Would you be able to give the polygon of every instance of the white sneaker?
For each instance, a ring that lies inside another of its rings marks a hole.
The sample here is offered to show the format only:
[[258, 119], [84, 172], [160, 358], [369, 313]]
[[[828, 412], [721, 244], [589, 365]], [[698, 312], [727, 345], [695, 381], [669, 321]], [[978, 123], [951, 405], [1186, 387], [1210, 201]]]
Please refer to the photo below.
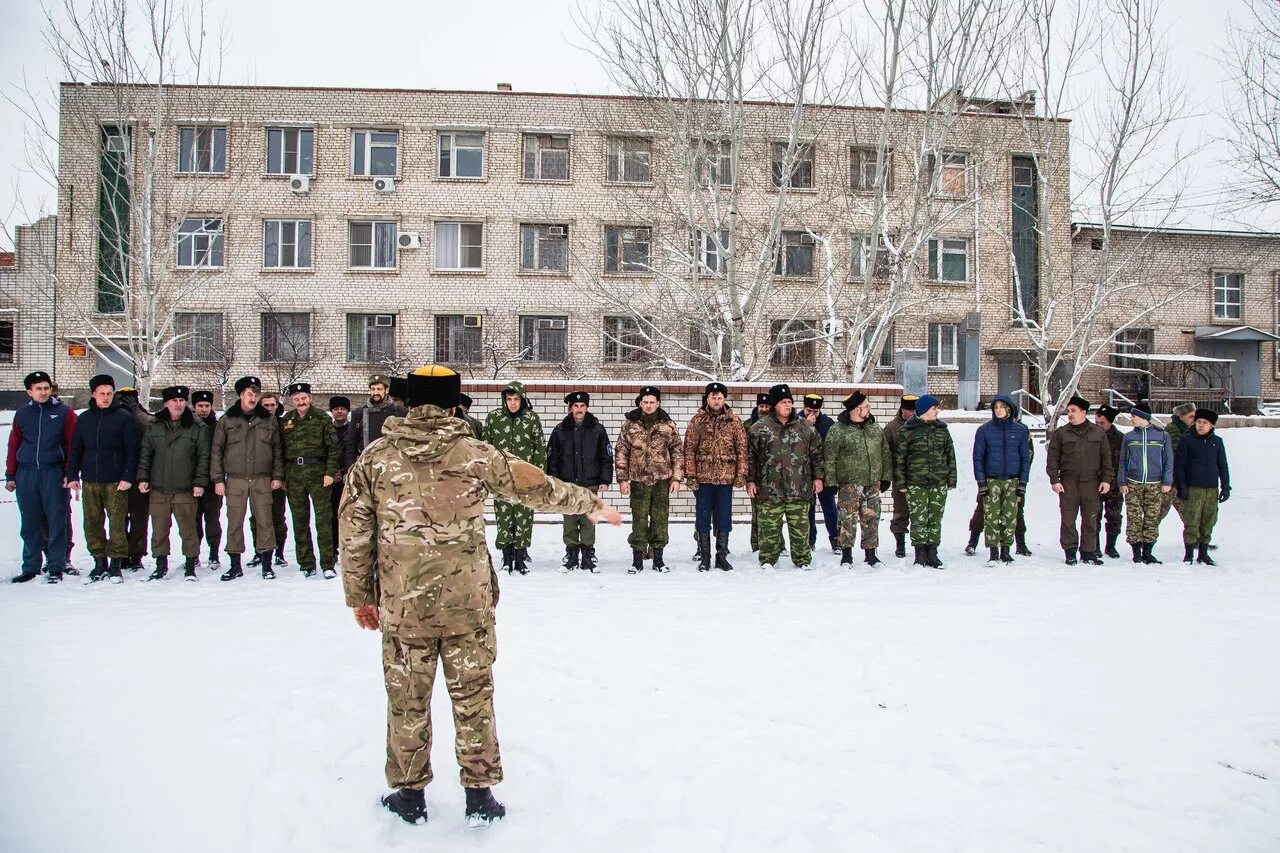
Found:
[[332, 579], [336, 577], [336, 571], [331, 568], [327, 568], [322, 571], [322, 575], [324, 579]]
[[771, 571], [776, 567], [770, 563], [761, 563], [760, 567], [762, 571]]

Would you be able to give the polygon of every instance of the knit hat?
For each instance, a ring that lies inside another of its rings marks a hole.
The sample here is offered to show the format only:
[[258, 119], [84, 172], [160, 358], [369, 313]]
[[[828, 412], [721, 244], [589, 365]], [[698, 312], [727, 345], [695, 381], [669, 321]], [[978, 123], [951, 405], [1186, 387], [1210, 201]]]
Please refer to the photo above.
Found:
[[394, 377], [390, 377], [388, 393], [391, 397], [402, 400], [407, 400], [407, 378]]
[[901, 410], [916, 411], [919, 398], [917, 395], [905, 395], [900, 398], [899, 409]]
[[939, 406], [939, 402], [937, 398], [931, 395], [920, 395], [916, 401], [915, 410], [918, 415], [926, 414], [931, 409]]
[[1150, 421], [1152, 417], [1149, 403], [1140, 403], [1133, 406], [1128, 410], [1131, 417], [1136, 417]]
[[1114, 424], [1116, 418], [1119, 414], [1119, 410], [1109, 405], [1103, 404], [1105, 405], [1100, 406], [1094, 416], [1100, 416], [1104, 418], [1108, 421]]
[[776, 405], [783, 400], [795, 401], [789, 385], [781, 383], [771, 387], [769, 391], [769, 396], [771, 405]]
[[381, 374], [371, 375], [367, 383], [370, 387], [375, 384], [380, 384], [389, 389], [392, 381], [388, 376]]
[[859, 391], [855, 391], [843, 401], [843, 405], [846, 411], [851, 411], [859, 406], [867, 399], [866, 395]]
[[1197, 410], [1193, 403], [1188, 402], [1179, 405], [1172, 410], [1172, 414], [1179, 417]]
[[566, 405], [571, 405], [575, 403], [581, 403], [589, 405], [590, 401], [590, 396], [588, 392], [582, 391], [575, 391], [566, 395], [564, 399]]
[[211, 391], [196, 391], [191, 393], [191, 402], [194, 404], [204, 402], [212, 404], [214, 400], [213, 395]]
[[187, 400], [190, 396], [190, 390], [188, 386], [176, 385], [164, 388], [162, 392], [162, 400], [165, 402], [175, 399]]
[[469, 409], [473, 405], [473, 401], [471, 397], [464, 393], [459, 393], [459, 404], [462, 408]]
[[241, 394], [246, 390], [250, 388], [254, 388], [260, 392], [262, 384], [260, 377], [254, 376], [244, 376], [237, 380], [234, 385], [234, 389], [237, 395]]
[[772, 405], [772, 398], [768, 392], [763, 392], [761, 393], [757, 393], [756, 398], [756, 405]]
[[352, 408], [350, 399], [345, 396], [333, 396], [329, 398], [328, 405], [329, 410], [331, 411], [336, 408], [343, 408], [349, 411]]
[[1212, 424], [1216, 424], [1219, 415], [1214, 411], [1209, 409], [1195, 409], [1195, 420], [1206, 420]]
[[404, 399], [411, 408], [424, 405], [432, 405], [444, 409], [453, 409], [459, 404], [461, 376], [451, 369], [441, 365], [426, 365], [413, 371], [404, 379], [392, 378], [392, 384], [398, 381], [405, 384], [406, 388], [401, 389], [406, 395]]
[[636, 406], [640, 405], [641, 400], [646, 396], [654, 396], [660, 403], [662, 396], [662, 392], [658, 387], [646, 385], [640, 389], [634, 401]]
[[1083, 410], [1086, 414], [1090, 411], [1091, 404], [1085, 399], [1078, 394], [1071, 397], [1068, 402], [1068, 406], [1075, 406]]
[[105, 385], [110, 386], [114, 391], [115, 385], [115, 381], [113, 377], [108, 374], [99, 374], [91, 378], [89, 382], [89, 388], [90, 392], [95, 392], [97, 388]]
[[35, 371], [24, 377], [24, 386], [28, 391], [35, 384], [42, 382], [48, 383], [52, 385], [52, 381], [48, 373], [43, 371]]
[[311, 394], [311, 384], [304, 382], [297, 382], [289, 385], [284, 389], [284, 397], [291, 397], [295, 394], [300, 393]]
[[823, 396], [815, 393], [810, 393], [803, 396], [803, 405], [805, 408], [819, 410], [823, 407], [824, 400]]

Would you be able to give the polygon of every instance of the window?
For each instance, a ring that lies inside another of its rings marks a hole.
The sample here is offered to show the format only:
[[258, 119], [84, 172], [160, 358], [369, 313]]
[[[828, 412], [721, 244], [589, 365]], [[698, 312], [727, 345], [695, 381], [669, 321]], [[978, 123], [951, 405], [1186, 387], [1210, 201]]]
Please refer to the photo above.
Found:
[[[870, 146], [855, 146], [850, 149], [851, 157], [850, 174], [851, 188], [856, 191], [869, 191], [875, 189], [876, 175], [880, 160], [878, 148]], [[892, 192], [892, 149], [886, 149], [884, 158], [886, 162], [883, 179], [885, 191]]]
[[[1154, 330], [1149, 328], [1129, 328], [1117, 334], [1114, 344], [1113, 364], [1116, 368], [1129, 369], [1146, 369], [1147, 365], [1145, 360], [1131, 357], [1137, 355], [1148, 355], [1154, 351]], [[1132, 383], [1133, 375], [1120, 377], [1117, 381]]]
[[1216, 273], [1214, 277], [1213, 298], [1213, 316], [1215, 320], [1240, 320], [1241, 316], [1243, 273]]
[[521, 270], [536, 272], [567, 272], [568, 225], [545, 225], [523, 224], [521, 228]]
[[688, 328], [687, 345], [687, 357], [691, 363], [702, 366], [712, 366], [713, 358], [718, 350], [720, 364], [728, 365], [731, 361], [732, 341], [729, 334], [720, 332], [718, 328], [701, 326], [697, 323], [691, 323]]
[[484, 132], [441, 132], [438, 137], [438, 175], [442, 178], [485, 178], [484, 158], [485, 138]]
[[957, 338], [958, 328], [957, 324], [947, 323], [930, 323], [929, 328], [928, 355], [928, 366], [932, 368], [953, 369], [958, 369], [957, 352]]
[[226, 126], [196, 125], [196, 126], [179, 126], [179, 143], [178, 172], [186, 174], [223, 174], [226, 170], [226, 136], [227, 130]]
[[963, 197], [968, 195], [969, 184], [968, 155], [960, 152], [943, 152], [939, 155], [930, 155], [928, 160], [931, 191], [935, 194], [944, 196]]
[[693, 249], [691, 253], [696, 259], [698, 272], [715, 275], [723, 274], [726, 270], [726, 259], [725, 254], [730, 245], [730, 233], [726, 230], [715, 232], [698, 229], [693, 232]]
[[396, 314], [347, 314], [347, 361], [361, 363], [387, 363], [395, 360], [396, 348], [395, 332], [396, 324]]
[[[894, 368], [894, 330], [892, 326], [886, 333], [881, 349], [874, 357], [875, 366], [877, 370], [890, 370]], [[863, 349], [870, 349], [875, 331], [874, 324], [864, 331], [863, 340]]]
[[933, 239], [928, 242], [929, 258], [929, 278], [936, 281], [968, 282], [968, 239]]
[[605, 232], [605, 273], [645, 273], [651, 271], [651, 229], [647, 227], [606, 227]]
[[725, 140], [694, 140], [697, 178], [700, 185], [707, 186], [732, 186], [733, 176], [732, 142]]
[[814, 172], [813, 145], [804, 143], [797, 144], [792, 154], [789, 174], [784, 174], [789, 147], [788, 143], [774, 142], [772, 146], [771, 165], [771, 174], [774, 187], [784, 187], [796, 189], [813, 189]]
[[355, 130], [352, 135], [352, 174], [356, 176], [396, 176], [398, 172], [398, 130]]
[[522, 316], [520, 320], [520, 340], [521, 358], [525, 361], [549, 363], [558, 363], [566, 361], [567, 347], [567, 316]]
[[15, 364], [15, 321], [10, 319], [0, 320], [0, 364]]
[[309, 313], [263, 313], [261, 317], [261, 360], [265, 362], [285, 362], [294, 363], [309, 360], [310, 356], [309, 348], [310, 340]]
[[483, 266], [483, 223], [437, 222], [435, 226], [435, 270], [481, 270]]
[[179, 226], [177, 237], [177, 266], [184, 269], [205, 268], [222, 268], [224, 263], [224, 244], [223, 221], [217, 218], [205, 219], [192, 218], [183, 220]]
[[816, 362], [817, 340], [820, 334], [817, 326], [812, 320], [795, 319], [791, 320], [773, 320], [771, 326], [772, 350], [770, 356], [770, 365], [774, 367], [790, 368], [814, 366]]
[[617, 316], [605, 316], [603, 323], [603, 350], [605, 363], [618, 364], [635, 364], [644, 363], [648, 356], [649, 339], [644, 333], [637, 319], [633, 317]]
[[219, 313], [177, 313], [175, 317], [175, 330], [178, 340], [174, 349], [174, 360], [180, 362], [192, 362], [215, 363], [224, 361], [226, 355], [223, 345], [223, 315]]
[[1090, 238], [1090, 247], [1091, 251], [1102, 251], [1105, 244], [1104, 238]]
[[98, 208], [96, 296], [95, 307], [100, 314], [116, 314], [124, 312], [130, 272], [129, 255], [131, 240], [131, 170], [129, 160], [131, 145], [131, 128], [106, 124], [101, 128], [100, 177]]
[[270, 175], [312, 175], [314, 171], [314, 132], [312, 128], [267, 128], [267, 150], [266, 173]]
[[779, 247], [775, 255], [775, 275], [787, 277], [804, 277], [813, 275], [814, 265], [814, 238], [806, 232], [796, 231], [782, 231], [779, 237]]
[[483, 315], [440, 315], [436, 317], [435, 332], [435, 361], [439, 363], [473, 364], [481, 362], [482, 351]]
[[525, 134], [523, 138], [523, 168], [522, 175], [525, 180], [548, 180], [565, 181], [569, 180], [569, 169], [570, 139], [568, 135], [549, 135]]
[[652, 179], [651, 168], [651, 140], [645, 138], [623, 137], [612, 137], [607, 140], [606, 180], [610, 182], [625, 183], [650, 183]]
[[265, 220], [263, 226], [263, 267], [268, 268], [310, 269], [312, 264], [312, 222], [308, 220]]
[[351, 221], [349, 225], [349, 268], [395, 268], [397, 264], [397, 247], [398, 225], [395, 221]]
[[[855, 278], [863, 278], [867, 274], [866, 266], [871, 256], [871, 248], [874, 238], [870, 235], [855, 235], [852, 240], [851, 251], [851, 276]], [[875, 276], [884, 276], [888, 274], [891, 266], [892, 256], [888, 247], [882, 239], [878, 239], [875, 255], [875, 266], [871, 273]]]

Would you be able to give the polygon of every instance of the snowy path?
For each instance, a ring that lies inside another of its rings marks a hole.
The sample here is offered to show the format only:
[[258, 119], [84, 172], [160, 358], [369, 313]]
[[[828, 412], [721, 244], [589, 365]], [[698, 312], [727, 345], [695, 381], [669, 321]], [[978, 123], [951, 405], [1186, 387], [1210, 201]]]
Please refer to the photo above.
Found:
[[[735, 573], [698, 575], [689, 564], [690, 527], [675, 525], [667, 576], [626, 576], [624, 530], [602, 533], [603, 573], [597, 576], [557, 575], [558, 527], [536, 527], [533, 575], [505, 580], [500, 611], [497, 711], [508, 780], [496, 790], [511, 810], [508, 821], [485, 832], [464, 831], [447, 698], [437, 690], [435, 768], [427, 827], [405, 827], [380, 810], [384, 703], [376, 635], [356, 631], [337, 583], [296, 577], [219, 584], [203, 571], [200, 583], [0, 587], [0, 620], [7, 643], [0, 661], [0, 850], [7, 851], [681, 851], [976, 851], [1011, 850], [1272, 851], [1280, 849], [1280, 684], [1280, 568], [1275, 565], [1280, 430], [1225, 431], [1237, 488], [1224, 510], [1219, 568], [1107, 566], [1067, 569], [1056, 550], [1056, 514], [1038, 454], [1030, 523], [1034, 558], [994, 570], [960, 552], [973, 490], [965, 475], [946, 518], [946, 573], [890, 564], [844, 572], [826, 552], [813, 572], [760, 573], [747, 553], [745, 525], [734, 530]], [[16, 510], [2, 504], [0, 571], [16, 572]], [[1169, 519], [1159, 553], [1176, 560], [1176, 519]], [[955, 427], [964, 459], [973, 428]]]

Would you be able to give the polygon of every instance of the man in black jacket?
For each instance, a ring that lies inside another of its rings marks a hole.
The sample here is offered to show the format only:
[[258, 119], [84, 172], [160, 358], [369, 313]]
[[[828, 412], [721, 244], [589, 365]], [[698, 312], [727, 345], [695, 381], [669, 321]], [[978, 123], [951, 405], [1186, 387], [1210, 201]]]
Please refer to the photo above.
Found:
[[[604, 426], [588, 411], [590, 398], [586, 391], [575, 391], [564, 398], [570, 412], [553, 430], [548, 444], [547, 473], [560, 480], [595, 490], [603, 496], [613, 478], [613, 451]], [[595, 526], [586, 515], [564, 515], [563, 540], [566, 551], [562, 566], [565, 573], [580, 567], [595, 573], [597, 564], [595, 549]]]
[[384, 375], [373, 375], [369, 381], [369, 399], [367, 404], [351, 412], [351, 426], [343, 448], [341, 469], [345, 472], [355, 461], [367, 446], [382, 435], [382, 429], [386, 419], [391, 416], [404, 416], [408, 413], [405, 408], [389, 399], [388, 394], [392, 379]]
[[1194, 427], [1180, 438], [1175, 454], [1174, 471], [1174, 486], [1182, 505], [1181, 511], [1184, 524], [1184, 562], [1196, 562], [1211, 566], [1217, 563], [1208, 555], [1208, 547], [1218, 514], [1218, 504], [1228, 500], [1231, 492], [1228, 464], [1223, 440], [1215, 433], [1217, 414], [1212, 410], [1200, 409], [1195, 412]]
[[[220, 570], [219, 549], [222, 541], [223, 533], [221, 518], [223, 499], [213, 488], [207, 488], [197, 500], [196, 529], [199, 542], [208, 544], [208, 559], [207, 564], [210, 569]], [[212, 436], [218, 418], [213, 407], [214, 399], [211, 391], [196, 391], [191, 394], [192, 407], [195, 417], [203, 421], [209, 430], [208, 436]]]
[[[816, 493], [809, 510], [810, 548], [814, 547], [817, 538], [816, 515], [816, 508], [819, 503], [822, 508], [824, 523], [828, 536], [830, 546], [834, 553], [840, 553], [838, 520], [835, 489], [825, 489]], [[803, 401], [803, 415], [817, 431], [820, 437], [825, 441], [828, 432], [835, 423], [834, 419], [822, 412], [824, 397], [815, 393], [805, 394]]]
[[[341, 462], [352, 425], [351, 418], [351, 400], [345, 396], [332, 396], [329, 400], [329, 413], [333, 420]], [[343, 473], [346, 468], [341, 468], [331, 488], [331, 501], [332, 529], [335, 533], [334, 541], [335, 560], [339, 551], [336, 533], [338, 529], [338, 512], [344, 488]]]

